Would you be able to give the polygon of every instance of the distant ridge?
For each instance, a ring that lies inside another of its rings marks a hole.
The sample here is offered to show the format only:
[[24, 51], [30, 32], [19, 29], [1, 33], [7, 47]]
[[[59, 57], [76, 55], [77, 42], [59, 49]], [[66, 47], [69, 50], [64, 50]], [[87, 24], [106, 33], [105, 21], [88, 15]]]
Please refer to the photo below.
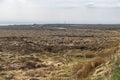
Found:
[[115, 30], [120, 29], [120, 24], [33, 24], [31, 25], [0, 25], [0, 29], [3, 30], [36, 30], [51, 29], [93, 29], [108, 30]]

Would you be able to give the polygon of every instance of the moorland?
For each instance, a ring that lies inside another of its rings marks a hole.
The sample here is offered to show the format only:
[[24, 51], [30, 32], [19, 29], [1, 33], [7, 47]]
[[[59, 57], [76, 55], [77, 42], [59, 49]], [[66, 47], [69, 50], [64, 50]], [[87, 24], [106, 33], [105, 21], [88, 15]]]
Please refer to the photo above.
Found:
[[17, 25], [1, 26], [0, 29], [0, 80], [120, 80], [120, 74], [119, 76], [120, 66], [120, 26], [118, 25], [61, 25], [57, 24], [53, 25], [54, 24], [48, 25], [50, 24], [44, 25], [39, 25], [33, 24], [35, 25]]

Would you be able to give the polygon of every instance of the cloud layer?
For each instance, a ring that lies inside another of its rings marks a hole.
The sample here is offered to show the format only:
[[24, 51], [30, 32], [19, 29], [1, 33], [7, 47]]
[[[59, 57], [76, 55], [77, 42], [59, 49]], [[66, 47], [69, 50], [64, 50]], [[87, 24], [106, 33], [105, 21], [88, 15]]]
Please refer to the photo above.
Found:
[[87, 7], [96, 8], [120, 8], [120, 0], [92, 0], [87, 3]]
[[71, 23], [112, 23], [120, 23], [120, 9], [119, 11], [120, 5], [120, 0], [0, 0], [0, 21], [1, 23], [6, 22], [10, 22], [14, 23], [15, 22], [35, 22], [42, 23], [40, 22], [47, 23], [62, 23], [66, 22]]

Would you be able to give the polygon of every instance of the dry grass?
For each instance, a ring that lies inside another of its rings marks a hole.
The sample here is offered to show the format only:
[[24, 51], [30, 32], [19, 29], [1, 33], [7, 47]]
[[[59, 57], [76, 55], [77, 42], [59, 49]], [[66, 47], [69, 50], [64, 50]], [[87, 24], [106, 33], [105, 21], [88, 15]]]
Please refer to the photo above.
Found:
[[97, 57], [91, 61], [88, 62], [84, 64], [80, 64], [74, 65], [73, 70], [74, 72], [73, 73], [78, 79], [81, 78], [81, 79], [86, 78], [89, 76], [96, 67], [104, 63], [106, 61], [104, 59], [100, 57]]
[[[120, 34], [116, 34], [116, 33], [111, 31], [83, 30], [68, 30], [64, 31], [60, 30], [52, 30], [54, 31], [48, 30], [43, 30], [39, 31], [29, 30], [31, 31], [21, 30], [16, 31], [14, 30], [10, 30], [6, 31], [4, 30], [0, 32], [0, 61], [1, 59], [0, 66], [0, 80], [11, 80], [9, 79], [22, 80], [90, 80], [92, 75], [96, 70], [98, 67], [107, 62], [107, 59], [109, 62], [110, 57], [114, 55], [118, 50], [119, 42], [119, 36]], [[115, 34], [114, 36], [112, 35]]]

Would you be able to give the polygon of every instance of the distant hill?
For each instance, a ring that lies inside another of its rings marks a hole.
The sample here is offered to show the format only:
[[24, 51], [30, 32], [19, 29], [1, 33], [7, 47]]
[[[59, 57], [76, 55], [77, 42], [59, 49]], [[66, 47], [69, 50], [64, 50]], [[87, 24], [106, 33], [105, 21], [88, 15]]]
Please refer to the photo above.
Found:
[[0, 26], [0, 29], [3, 30], [36, 30], [51, 29], [93, 29], [108, 30], [115, 30], [120, 29], [120, 25], [118, 24], [114, 25], [104, 24], [34, 24], [32, 25], [8, 25]]

